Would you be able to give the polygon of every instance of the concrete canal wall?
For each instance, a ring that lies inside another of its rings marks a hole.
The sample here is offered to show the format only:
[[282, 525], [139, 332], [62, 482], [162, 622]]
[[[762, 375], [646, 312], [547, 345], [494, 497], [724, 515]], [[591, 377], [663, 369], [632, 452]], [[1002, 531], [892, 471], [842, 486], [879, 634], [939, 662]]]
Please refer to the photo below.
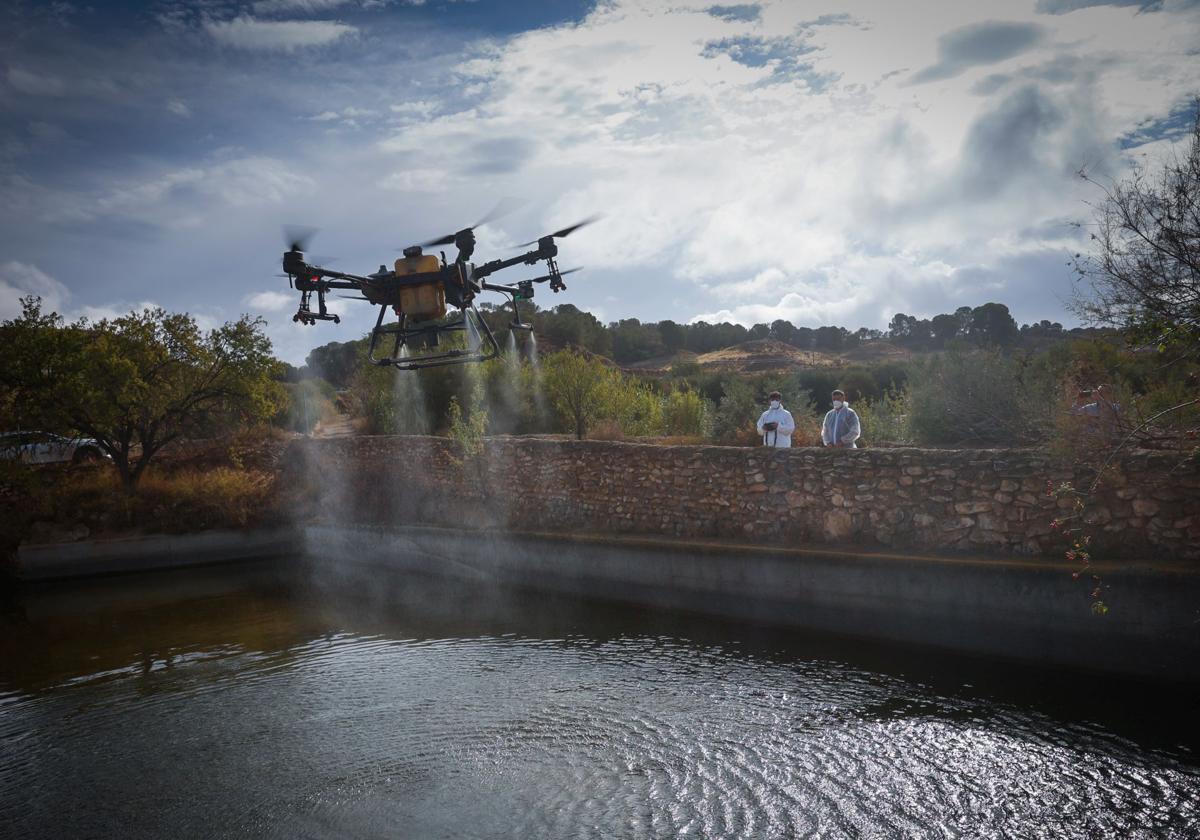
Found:
[[102, 540], [24, 545], [18, 549], [14, 571], [19, 579], [27, 581], [44, 581], [235, 562], [298, 554], [303, 551], [302, 534], [291, 527], [236, 531], [221, 530], [179, 535], [151, 535]]
[[[289, 452], [290, 478], [307, 516], [378, 525], [425, 523], [534, 531], [611, 533], [698, 538], [728, 538], [750, 543], [801, 546], [859, 546], [907, 550], [1061, 556], [1065, 543], [1053, 520], [1070, 515], [1073, 499], [1047, 496], [1047, 485], [1088, 486], [1094, 476], [1035, 450], [797, 449], [787, 450], [508, 438], [489, 439], [481, 456], [459, 460], [454, 441], [429, 437], [352, 437], [297, 442]], [[1200, 559], [1200, 462], [1181, 465], [1178, 454], [1136, 452], [1115, 462], [1086, 509], [1087, 530], [1099, 544], [1098, 557]]]
[[434, 574], [472, 581], [476, 585], [516, 586], [700, 612], [708, 614], [916, 644], [1041, 664], [1179, 681], [1200, 681], [1200, 571], [1192, 564], [1102, 564], [1096, 568], [1109, 583], [1110, 613], [1094, 616], [1085, 584], [1072, 580], [1069, 565], [1039, 559], [955, 557], [762, 547], [677, 539], [579, 536], [501, 532], [475, 532], [425, 527], [392, 529], [309, 526], [304, 539], [315, 578], [359, 576], [368, 583], [383, 574]]

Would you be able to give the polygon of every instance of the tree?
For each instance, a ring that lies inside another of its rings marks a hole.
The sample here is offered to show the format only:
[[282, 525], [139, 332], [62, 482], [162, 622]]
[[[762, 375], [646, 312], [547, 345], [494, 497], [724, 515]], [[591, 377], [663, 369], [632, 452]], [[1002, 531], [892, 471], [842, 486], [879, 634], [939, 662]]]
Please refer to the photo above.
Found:
[[546, 336], [562, 344], [572, 344], [596, 353], [604, 354], [609, 352], [611, 345], [611, 337], [603, 324], [590, 313], [582, 311], [572, 304], [561, 304], [542, 314], [543, 318], [542, 327]]
[[[1136, 165], [1128, 178], [1107, 187], [1080, 173], [1103, 191], [1104, 199], [1095, 211], [1094, 254], [1075, 255], [1074, 264], [1079, 275], [1090, 282], [1090, 294], [1082, 293], [1076, 298], [1076, 311], [1092, 323], [1123, 328], [1132, 344], [1153, 347], [1166, 359], [1162, 369], [1188, 369], [1200, 358], [1200, 97], [1194, 101], [1195, 116], [1186, 152], [1165, 162], [1155, 175]], [[1200, 398], [1196, 397], [1197, 370], [1192, 369], [1190, 386], [1130, 431], [1120, 445], [1157, 427], [1176, 435], [1194, 438], [1200, 431]]]
[[359, 342], [330, 342], [309, 352], [305, 359], [306, 367], [311, 374], [320, 377], [340, 389], [348, 386], [360, 365], [358, 349]]
[[595, 357], [588, 357], [572, 351], [564, 351], [547, 356], [544, 364], [542, 382], [545, 393], [561, 418], [572, 426], [577, 439], [583, 439], [592, 423], [598, 418], [604, 405], [607, 382], [614, 373]]
[[896, 313], [888, 324], [888, 334], [891, 339], [901, 341], [906, 339], [912, 334], [913, 326], [917, 320], [914, 316], [910, 316], [903, 313]]
[[797, 337], [797, 328], [789, 321], [782, 319], [777, 319], [769, 326], [769, 336], [785, 343], [794, 345]]
[[837, 351], [842, 349], [844, 345], [845, 331], [843, 327], [829, 326], [823, 326], [815, 330], [814, 342], [816, 349], [827, 351]]
[[1090, 294], [1082, 293], [1076, 300], [1076, 310], [1092, 323], [1126, 328], [1145, 344], [1181, 351], [1182, 357], [1195, 357], [1200, 349], [1200, 99], [1195, 100], [1196, 115], [1188, 148], [1183, 157], [1167, 162], [1155, 176], [1136, 165], [1128, 179], [1106, 186], [1080, 174], [1103, 191], [1104, 199], [1096, 210], [1095, 229], [1091, 236], [1097, 251], [1085, 256], [1076, 253], [1074, 263], [1080, 276], [1090, 281]]
[[261, 319], [242, 318], [203, 334], [192, 316], [151, 309], [93, 323], [83, 319], [67, 325], [57, 313], [43, 314], [39, 298], [25, 298], [21, 316], [0, 325], [0, 353], [6, 361], [0, 373], [0, 384], [14, 393], [24, 413], [23, 422], [53, 431], [91, 437], [112, 458], [127, 492], [132, 492], [148, 464], [163, 447], [184, 436], [210, 436], [238, 424], [265, 420], [276, 414], [286, 399], [282, 387], [271, 376], [276, 367]]
[[619, 320], [609, 325], [614, 359], [619, 363], [626, 364], [644, 360], [662, 354], [664, 348], [655, 325], [642, 324], [637, 318]]
[[930, 328], [934, 347], [940, 349], [944, 347], [947, 342], [959, 336], [961, 327], [960, 319], [957, 315], [944, 313], [935, 316], [930, 322]]
[[1019, 329], [1006, 306], [998, 303], [986, 303], [972, 310], [968, 336], [973, 342], [982, 347], [1005, 347], [1016, 343], [1020, 336]]
[[667, 352], [674, 354], [686, 347], [686, 327], [671, 320], [665, 320], [658, 323], [658, 329], [661, 340]]

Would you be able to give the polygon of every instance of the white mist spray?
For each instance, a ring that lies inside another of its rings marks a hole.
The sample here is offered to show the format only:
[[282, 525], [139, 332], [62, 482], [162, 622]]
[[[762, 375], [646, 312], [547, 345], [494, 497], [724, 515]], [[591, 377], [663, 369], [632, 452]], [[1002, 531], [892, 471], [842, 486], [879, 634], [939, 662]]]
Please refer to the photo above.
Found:
[[508, 434], [518, 431], [521, 424], [522, 414], [522, 393], [523, 365], [515, 333], [510, 330], [505, 345], [505, 350], [499, 361], [500, 368], [497, 380], [496, 399], [490, 407], [490, 427], [493, 433]]
[[[430, 432], [425, 395], [417, 372], [396, 369], [394, 373], [393, 388], [393, 406], [395, 422], [395, 433], [411, 435], [426, 435]], [[398, 358], [406, 360], [410, 355], [407, 345], [402, 345]]]
[[547, 416], [547, 411], [544, 394], [537, 341], [535, 332], [530, 331], [527, 345], [529, 362], [532, 375], [532, 387], [533, 397], [540, 424]]
[[481, 336], [474, 320], [468, 312], [464, 312], [464, 319], [466, 327], [466, 331], [467, 349], [472, 353], [478, 353], [481, 345]]

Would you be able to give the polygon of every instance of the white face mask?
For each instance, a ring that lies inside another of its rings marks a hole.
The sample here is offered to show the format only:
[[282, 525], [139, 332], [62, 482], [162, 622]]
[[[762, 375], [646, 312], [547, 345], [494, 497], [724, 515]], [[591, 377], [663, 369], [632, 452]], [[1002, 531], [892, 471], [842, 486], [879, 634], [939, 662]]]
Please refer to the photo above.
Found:
[[834, 409], [838, 409], [842, 408], [844, 404], [842, 400], [838, 400], [834, 399], [832, 404], [833, 404]]
[[770, 409], [779, 409], [781, 406], [781, 402], [778, 400], [770, 400]]

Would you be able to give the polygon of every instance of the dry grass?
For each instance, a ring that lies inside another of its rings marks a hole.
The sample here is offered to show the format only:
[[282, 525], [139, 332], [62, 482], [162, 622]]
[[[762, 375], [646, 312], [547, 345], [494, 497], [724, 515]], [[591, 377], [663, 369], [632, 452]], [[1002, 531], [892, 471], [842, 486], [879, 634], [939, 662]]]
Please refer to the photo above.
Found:
[[614, 419], [603, 419], [594, 423], [585, 436], [590, 440], [611, 441], [623, 441], [628, 438], [623, 431], [620, 422]]
[[222, 440], [190, 442], [175, 448], [150, 465], [132, 494], [125, 493], [113, 464], [27, 466], [8, 463], [0, 464], [0, 555], [27, 537], [35, 523], [56, 523], [63, 526], [84, 524], [94, 536], [136, 532], [180, 533], [216, 528], [244, 528], [272, 521], [280, 515], [275, 496], [276, 464], [282, 446], [273, 436], [245, 434]]
[[273, 474], [261, 470], [217, 467], [207, 470], [185, 470], [169, 474], [146, 473], [138, 486], [134, 500], [139, 520], [165, 531], [190, 531], [218, 527], [241, 528], [253, 524], [270, 504], [273, 485]]
[[779, 370], [790, 370], [821, 367], [832, 367], [838, 364], [837, 357], [820, 351], [803, 350], [773, 339], [763, 339], [743, 343], [700, 355], [695, 361], [704, 368], [750, 373]]

